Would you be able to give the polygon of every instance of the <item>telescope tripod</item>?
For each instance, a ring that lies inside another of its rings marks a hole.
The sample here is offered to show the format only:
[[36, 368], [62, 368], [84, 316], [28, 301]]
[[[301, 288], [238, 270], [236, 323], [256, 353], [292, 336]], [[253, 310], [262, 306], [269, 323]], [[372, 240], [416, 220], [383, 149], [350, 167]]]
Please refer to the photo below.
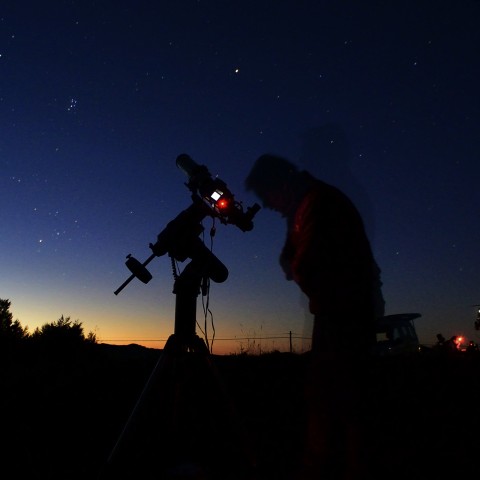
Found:
[[196, 304], [203, 275], [193, 260], [176, 279], [173, 292], [176, 296], [175, 313], [175, 331], [169, 338], [107, 462], [100, 479], [195, 479], [242, 480], [252, 478], [255, 462], [249, 448], [245, 433], [205, 343], [196, 333]]

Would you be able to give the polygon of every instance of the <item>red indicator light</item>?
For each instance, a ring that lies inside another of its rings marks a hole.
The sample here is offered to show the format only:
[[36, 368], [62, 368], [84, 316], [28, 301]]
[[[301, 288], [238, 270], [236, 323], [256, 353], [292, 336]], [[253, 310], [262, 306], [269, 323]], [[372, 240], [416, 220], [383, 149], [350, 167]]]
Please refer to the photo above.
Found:
[[228, 204], [228, 201], [225, 199], [222, 198], [218, 200], [216, 204], [219, 209], [223, 209], [227, 208]]

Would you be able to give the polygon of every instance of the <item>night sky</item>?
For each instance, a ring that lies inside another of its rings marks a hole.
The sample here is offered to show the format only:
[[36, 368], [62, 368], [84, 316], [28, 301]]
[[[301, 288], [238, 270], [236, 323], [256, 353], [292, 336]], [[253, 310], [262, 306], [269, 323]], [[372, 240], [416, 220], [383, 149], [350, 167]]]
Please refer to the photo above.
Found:
[[[32, 330], [63, 315], [82, 322], [86, 332], [94, 331], [100, 341], [161, 347], [174, 328], [173, 278], [168, 256], [157, 258], [148, 266], [154, 278], [148, 285], [133, 280], [117, 297], [112, 293], [130, 275], [123, 262], [129, 252], [143, 262], [151, 253], [148, 246], [172, 219], [191, 204], [186, 175], [176, 167], [175, 158], [183, 152], [221, 178], [246, 208], [258, 200], [242, 184], [257, 156], [267, 152], [284, 156], [350, 195], [362, 214], [382, 276], [387, 314], [418, 312], [422, 315], [415, 323], [421, 342], [433, 345], [437, 333], [480, 339], [473, 326], [480, 297], [480, 2], [474, 0], [448, 1], [207, 1], [14, 1], [0, 4], [0, 298], [11, 300], [13, 317]], [[284, 336], [288, 332], [309, 337], [312, 324], [298, 287], [284, 278], [277, 260], [285, 237], [284, 219], [264, 208], [254, 217], [255, 229], [245, 233], [233, 225], [218, 225], [213, 250], [229, 269], [227, 282], [211, 285], [210, 304], [216, 331], [214, 353], [232, 352], [249, 346], [246, 341], [228, 342], [225, 338]], [[283, 339], [261, 340], [263, 349], [283, 348]], [[197, 318], [203, 327], [202, 300], [199, 296]], [[207, 233], [213, 221], [207, 217], [204, 222]]]

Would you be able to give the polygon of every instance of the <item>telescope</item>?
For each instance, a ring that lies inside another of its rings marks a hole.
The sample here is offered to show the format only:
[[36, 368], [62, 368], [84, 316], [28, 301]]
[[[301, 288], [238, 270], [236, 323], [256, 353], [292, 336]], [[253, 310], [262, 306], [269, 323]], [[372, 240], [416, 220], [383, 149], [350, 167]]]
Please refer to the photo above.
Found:
[[[174, 279], [173, 292], [176, 296], [174, 333], [170, 335], [150, 376], [105, 465], [103, 480], [135, 478], [172, 478], [179, 472], [184, 473], [185, 466], [198, 461], [198, 432], [211, 435], [201, 442], [201, 448], [217, 441], [215, 452], [223, 447], [223, 456], [229, 459], [225, 464], [231, 465], [230, 452], [237, 452], [240, 446], [228, 447], [221, 435], [211, 432], [211, 421], [195, 426], [200, 419], [205, 419], [205, 407], [212, 407], [216, 415], [222, 403], [229, 406], [224, 412], [232, 418], [232, 433], [226, 436], [237, 439], [239, 433], [243, 437], [239, 422], [233, 416], [234, 410], [211, 360], [206, 331], [205, 341], [196, 334], [196, 303], [199, 294], [208, 295], [211, 280], [218, 283], [225, 281], [228, 276], [228, 269], [212, 252], [199, 237], [204, 228], [201, 222], [207, 216], [219, 219], [221, 223], [234, 225], [244, 232], [253, 229], [253, 218], [260, 208], [257, 204], [244, 210], [224, 181], [213, 177], [204, 165], [199, 165], [186, 154], [177, 156], [176, 165], [189, 177], [186, 185], [191, 192], [192, 204], [172, 219], [158, 235], [155, 244], [150, 243], [151, 255], [143, 264], [129, 254], [125, 263], [132, 274], [114, 293], [118, 294], [134, 277], [146, 284], [153, 278], [146, 266], [153, 258], [167, 254], [171, 260]], [[245, 438], [242, 458], [247, 460], [245, 467], [250, 471], [255, 468], [255, 460], [249, 450], [248, 443]], [[178, 274], [175, 260], [182, 261], [191, 259]], [[217, 432], [225, 432], [226, 420], [222, 415]], [[163, 419], [160, 414], [166, 408], [173, 410]], [[192, 399], [200, 400], [200, 408], [194, 409]], [[212, 388], [210, 401], [201, 398]], [[215, 458], [215, 463], [223, 472], [224, 466]], [[210, 452], [205, 450], [201, 458], [211, 457]], [[164, 454], [163, 460], [159, 463], [159, 452]], [[158, 477], [159, 468], [164, 470]], [[157, 433], [161, 427], [162, 435]]]
[[117, 296], [135, 277], [146, 284], [151, 280], [152, 276], [146, 267], [155, 257], [167, 254], [173, 259], [183, 262], [188, 258], [192, 259], [193, 266], [202, 269], [202, 274], [210, 278], [217, 283], [225, 281], [228, 275], [228, 270], [204, 244], [198, 237], [204, 229], [200, 222], [207, 216], [218, 219], [224, 225], [230, 224], [234, 225], [244, 232], [253, 230], [253, 218], [261, 207], [256, 203], [244, 210], [241, 202], [236, 201], [234, 196], [224, 181], [217, 177], [212, 177], [206, 165], [198, 165], [188, 154], [180, 154], [176, 160], [176, 165], [187, 175], [188, 180], [185, 184], [191, 193], [192, 205], [180, 213], [176, 218], [169, 222], [163, 231], [158, 234], [156, 242], [148, 244], [153, 253], [142, 263], [129, 254], [125, 263], [132, 275], [113, 293]]

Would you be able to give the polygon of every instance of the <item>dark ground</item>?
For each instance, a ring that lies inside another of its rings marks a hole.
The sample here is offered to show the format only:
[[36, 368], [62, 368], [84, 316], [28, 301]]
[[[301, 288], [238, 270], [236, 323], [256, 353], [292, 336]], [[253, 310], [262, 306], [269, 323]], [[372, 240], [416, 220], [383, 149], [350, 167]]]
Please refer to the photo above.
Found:
[[[2, 472], [15, 472], [2, 478], [97, 479], [160, 355], [160, 351], [136, 346], [120, 347], [105, 345], [94, 345], [81, 351], [47, 352], [19, 351], [3, 359], [0, 369], [1, 394], [0, 403], [1, 446], [0, 457]], [[151, 444], [158, 442], [162, 447], [155, 446], [153, 467], [158, 476], [136, 475], [131, 478], [161, 478], [162, 467], [175, 457], [177, 448], [187, 451], [191, 444], [200, 454], [198, 461], [239, 473], [248, 462], [250, 452], [257, 461], [257, 478], [293, 479], [302, 444], [303, 382], [309, 355], [271, 353], [260, 356], [213, 356], [212, 361], [228, 394], [224, 398], [217, 391], [218, 384], [209, 380], [207, 371], [189, 367], [193, 387], [172, 386], [164, 376], [157, 379], [155, 387], [149, 395], [153, 402], [146, 416], [151, 431], [148, 446], [141, 446], [141, 453], [147, 455]], [[372, 436], [367, 439], [371, 456], [372, 478], [399, 479], [428, 479], [451, 474], [453, 478], [478, 477], [480, 463], [478, 459], [480, 423], [480, 354], [447, 356], [428, 353], [408, 358], [378, 358], [372, 369], [372, 383], [367, 390]], [[174, 438], [168, 433], [179, 406], [195, 414], [180, 426], [181, 438]], [[167, 390], [174, 390], [171, 400], [159, 400], [154, 396]], [[172, 365], [167, 363], [162, 372], [172, 371]], [[232, 414], [228, 400], [232, 400], [236, 415]], [[176, 478], [201, 478], [191, 476]]]

